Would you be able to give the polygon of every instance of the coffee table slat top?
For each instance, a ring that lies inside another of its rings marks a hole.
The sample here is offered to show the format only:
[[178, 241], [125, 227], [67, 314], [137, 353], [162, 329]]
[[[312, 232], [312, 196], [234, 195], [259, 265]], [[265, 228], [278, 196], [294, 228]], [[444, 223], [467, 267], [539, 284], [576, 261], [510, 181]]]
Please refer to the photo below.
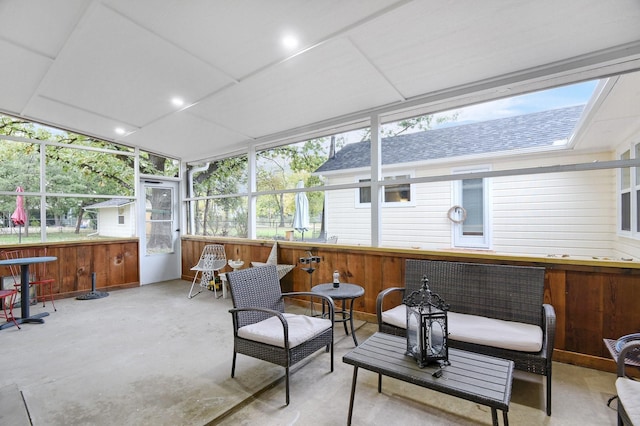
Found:
[[343, 357], [343, 362], [391, 377], [494, 408], [507, 412], [511, 395], [511, 388], [514, 365], [512, 361], [455, 349], [449, 349], [449, 360], [452, 364], [443, 368], [443, 374], [439, 379], [432, 376], [439, 366], [429, 366], [421, 369], [412, 357], [406, 355], [406, 338], [376, 332], [366, 341]]

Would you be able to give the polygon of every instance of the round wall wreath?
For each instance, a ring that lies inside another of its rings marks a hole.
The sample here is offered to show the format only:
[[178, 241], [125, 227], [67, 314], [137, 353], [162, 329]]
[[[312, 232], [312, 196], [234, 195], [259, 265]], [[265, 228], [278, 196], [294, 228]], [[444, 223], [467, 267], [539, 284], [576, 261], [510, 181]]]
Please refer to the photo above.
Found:
[[[466, 219], [467, 215], [467, 211], [463, 207], [458, 205], [454, 205], [448, 210], [447, 215], [450, 221], [451, 221], [455, 223], [463, 223]], [[459, 212], [460, 212], [460, 217], [456, 219], [455, 214]]]

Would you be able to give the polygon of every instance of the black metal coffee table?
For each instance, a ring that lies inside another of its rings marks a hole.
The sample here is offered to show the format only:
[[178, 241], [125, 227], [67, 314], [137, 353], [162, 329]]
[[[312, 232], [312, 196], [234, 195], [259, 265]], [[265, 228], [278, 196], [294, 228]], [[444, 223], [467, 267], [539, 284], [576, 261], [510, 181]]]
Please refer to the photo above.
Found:
[[351, 424], [358, 368], [362, 368], [379, 374], [378, 392], [381, 392], [382, 380], [383, 375], [487, 406], [491, 408], [493, 424], [498, 425], [497, 409], [502, 411], [504, 424], [508, 425], [508, 413], [513, 376], [514, 363], [511, 361], [456, 349], [449, 349], [449, 360], [451, 365], [443, 367], [441, 377], [434, 377], [433, 373], [439, 370], [439, 366], [420, 368], [412, 357], [406, 355], [406, 338], [382, 333], [375, 333], [361, 345], [344, 355], [343, 362], [354, 366], [347, 425]]

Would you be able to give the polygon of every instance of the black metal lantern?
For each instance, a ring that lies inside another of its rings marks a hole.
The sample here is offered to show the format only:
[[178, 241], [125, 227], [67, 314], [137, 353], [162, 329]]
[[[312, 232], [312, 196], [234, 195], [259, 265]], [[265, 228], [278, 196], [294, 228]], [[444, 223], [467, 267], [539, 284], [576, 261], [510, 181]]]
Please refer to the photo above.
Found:
[[420, 289], [409, 294], [402, 302], [406, 305], [407, 317], [407, 354], [415, 358], [421, 369], [431, 363], [443, 363], [448, 366], [448, 335], [447, 312], [449, 307], [440, 296], [430, 290], [428, 284], [428, 280], [425, 275], [422, 280], [422, 285]]

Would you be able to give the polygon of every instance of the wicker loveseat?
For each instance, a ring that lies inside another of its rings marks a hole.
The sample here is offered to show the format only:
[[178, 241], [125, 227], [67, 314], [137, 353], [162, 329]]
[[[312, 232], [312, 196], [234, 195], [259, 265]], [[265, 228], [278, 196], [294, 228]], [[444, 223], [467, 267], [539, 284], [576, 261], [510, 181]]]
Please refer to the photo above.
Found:
[[546, 376], [546, 413], [551, 416], [551, 394], [552, 360], [556, 323], [554, 307], [543, 303], [544, 287], [544, 268], [422, 260], [407, 260], [405, 270], [405, 287], [386, 288], [377, 297], [377, 319], [380, 332], [406, 336], [406, 310], [403, 305], [392, 307], [390, 302], [385, 305], [385, 298], [392, 294], [400, 292], [402, 296], [420, 288], [424, 275], [429, 281], [429, 287], [450, 305], [448, 325], [450, 347], [512, 360], [516, 369]]

